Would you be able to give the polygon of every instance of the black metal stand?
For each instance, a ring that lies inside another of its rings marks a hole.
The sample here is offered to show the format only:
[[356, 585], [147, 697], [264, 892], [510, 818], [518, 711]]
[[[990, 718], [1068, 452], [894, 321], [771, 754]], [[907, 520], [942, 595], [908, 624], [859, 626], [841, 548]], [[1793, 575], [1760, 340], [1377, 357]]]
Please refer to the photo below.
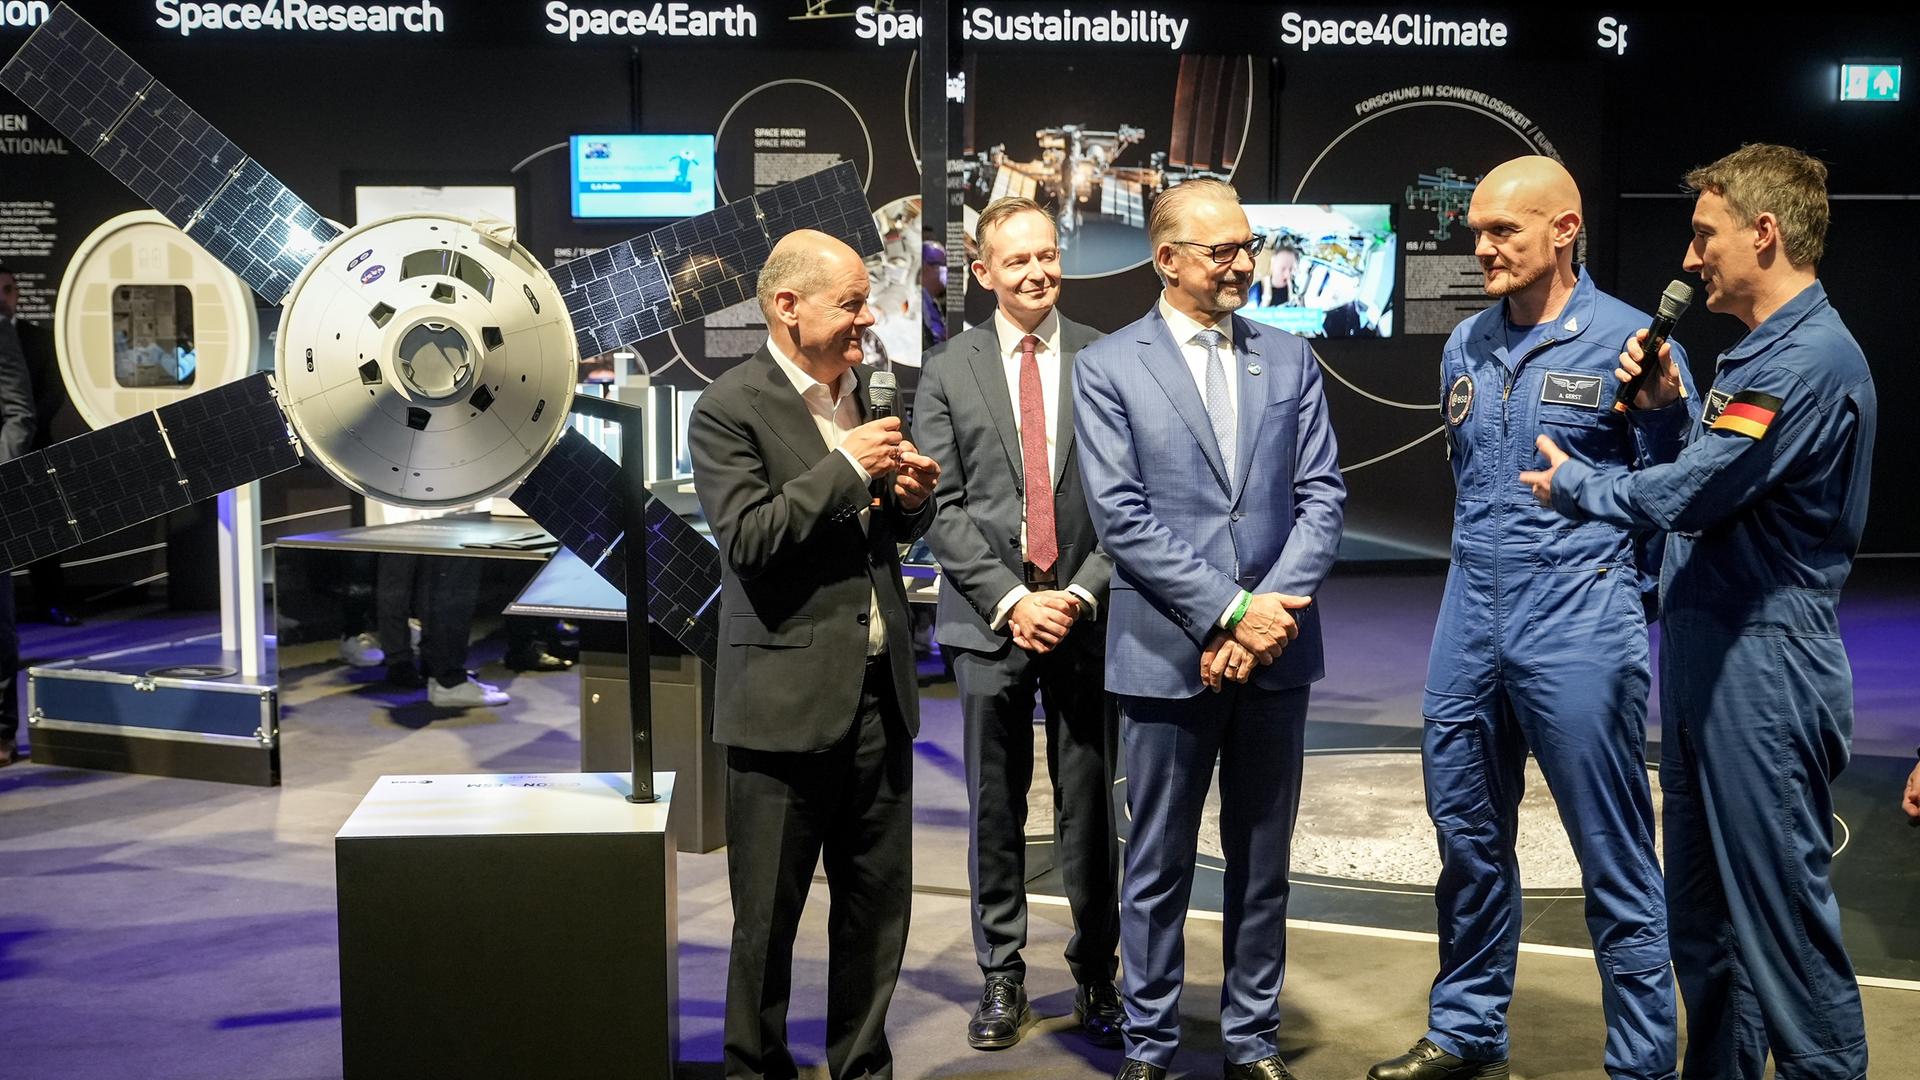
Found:
[[648, 603], [650, 588], [645, 507], [648, 497], [645, 480], [642, 410], [638, 404], [575, 394], [570, 411], [619, 425], [621, 434], [620, 487], [626, 568], [626, 632], [632, 750], [632, 778], [629, 802], [650, 803], [659, 800], [653, 785], [652, 709]]

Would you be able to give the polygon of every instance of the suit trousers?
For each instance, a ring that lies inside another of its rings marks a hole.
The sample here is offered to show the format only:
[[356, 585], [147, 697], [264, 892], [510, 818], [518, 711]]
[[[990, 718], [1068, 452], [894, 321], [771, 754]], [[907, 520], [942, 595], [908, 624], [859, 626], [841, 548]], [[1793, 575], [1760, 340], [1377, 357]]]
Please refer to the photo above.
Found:
[[1075, 640], [1105, 627], [1078, 627], [1057, 650], [1040, 656], [1010, 644], [998, 655], [955, 649], [953, 663], [962, 703], [969, 798], [969, 871], [976, 956], [983, 973], [1024, 980], [1027, 923], [1025, 847], [1028, 795], [1034, 772], [1033, 718], [1036, 691], [1045, 714], [1047, 768], [1053, 789], [1055, 855], [1076, 927], [1064, 954], [1076, 983], [1111, 982], [1116, 974], [1118, 936], [1118, 851], [1112, 790], [1117, 740], [1117, 712], [1103, 688], [1104, 657]]
[[1169, 1068], [1179, 1044], [1179, 1002], [1184, 980], [1184, 926], [1192, 884], [1198, 832], [1217, 759], [1220, 779], [1220, 837], [1224, 860], [1222, 947], [1224, 966], [1220, 1028], [1226, 1060], [1245, 1064], [1277, 1053], [1278, 997], [1284, 972], [1290, 842], [1298, 806], [1309, 686], [1268, 691], [1253, 685], [1228, 684], [1219, 694], [1207, 691], [1188, 699], [1120, 698], [1130, 829], [1121, 897], [1126, 1057]]
[[826, 1046], [829, 1075], [836, 1080], [892, 1077], [892, 1056], [883, 1025], [904, 957], [911, 899], [912, 742], [897, 701], [885, 655], [868, 659], [858, 711], [841, 741], [818, 753], [771, 752], [729, 747], [727, 796], [728, 864], [734, 920], [728, 975], [723, 1057], [728, 1080], [793, 1080], [798, 1069], [786, 1042], [794, 939], [815, 868], [823, 859], [829, 892]]
[[383, 553], [378, 557], [376, 611], [378, 634], [388, 665], [414, 662], [415, 657], [406, 620], [416, 615], [421, 623], [419, 664], [423, 674], [449, 687], [464, 682], [482, 559], [464, 556], [429, 556]]

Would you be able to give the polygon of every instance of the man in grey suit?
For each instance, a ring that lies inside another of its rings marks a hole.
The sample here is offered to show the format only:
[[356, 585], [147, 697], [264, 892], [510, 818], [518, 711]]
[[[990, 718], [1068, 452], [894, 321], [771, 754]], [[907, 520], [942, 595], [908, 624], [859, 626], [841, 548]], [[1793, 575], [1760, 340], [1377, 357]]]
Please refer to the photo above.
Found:
[[830, 892], [826, 1049], [833, 1080], [891, 1077], [893, 1061], [883, 1025], [904, 954], [910, 905], [912, 740], [919, 727], [913, 650], [897, 546], [925, 532], [940, 468], [906, 440], [898, 417], [873, 418], [861, 362], [863, 332], [873, 324], [867, 273], [857, 253], [830, 235], [803, 229], [781, 239], [758, 278], [758, 296], [770, 336], [758, 354], [718, 377], [701, 396], [688, 427], [696, 493], [723, 557], [714, 741], [728, 748], [728, 867], [734, 917], [722, 1051], [729, 1080], [792, 1080], [798, 1069], [786, 1041], [792, 946], [815, 868], [823, 859]]
[[1065, 956], [1078, 987], [1074, 1011], [1083, 1031], [1102, 1045], [1118, 1045], [1121, 1012], [1116, 988], [1118, 852], [1111, 805], [1116, 718], [1102, 684], [1104, 626], [1097, 621], [1107, 595], [1111, 563], [1098, 546], [1074, 457], [1072, 376], [1075, 354], [1100, 334], [1059, 314], [1060, 256], [1053, 218], [1030, 198], [1002, 198], [984, 209], [976, 227], [981, 249], [972, 272], [997, 299], [993, 320], [959, 335], [927, 359], [916, 398], [915, 427], [923, 451], [948, 470], [927, 540], [943, 571], [935, 639], [951, 657], [962, 700], [969, 795], [969, 868], [975, 948], [986, 984], [966, 1036], [976, 1049], [1000, 1049], [1017, 1044], [1032, 1014], [1025, 992], [1025, 823], [1034, 763], [1033, 717], [1036, 691], [1045, 711], [1047, 768], [1053, 782], [1055, 853], [1076, 926]]
[[[16, 323], [18, 287], [14, 272], [0, 263], [0, 463], [27, 453], [36, 428], [33, 390], [27, 358], [22, 347]], [[0, 768], [15, 762], [17, 754], [18, 698], [15, 685], [19, 660], [12, 574], [0, 572]]]
[[1122, 898], [1126, 1062], [1119, 1080], [1161, 1080], [1177, 1052], [1184, 959], [1182, 936], [1203, 805], [1219, 760], [1220, 839], [1226, 862], [1222, 935], [1225, 974], [1220, 1025], [1228, 1080], [1292, 1080], [1277, 1051], [1290, 841], [1297, 805], [1309, 684], [1323, 676], [1318, 610], [1311, 600], [1335, 558], [1346, 495], [1316, 361], [1301, 339], [1231, 315], [1246, 299], [1260, 245], [1230, 185], [1196, 179], [1157, 198], [1148, 224], [1154, 266], [1166, 288], [1147, 316], [1081, 351], [1075, 381], [1081, 468], [1099, 537], [1115, 566], [1109, 605], [1107, 687], [1120, 697], [1130, 830]]

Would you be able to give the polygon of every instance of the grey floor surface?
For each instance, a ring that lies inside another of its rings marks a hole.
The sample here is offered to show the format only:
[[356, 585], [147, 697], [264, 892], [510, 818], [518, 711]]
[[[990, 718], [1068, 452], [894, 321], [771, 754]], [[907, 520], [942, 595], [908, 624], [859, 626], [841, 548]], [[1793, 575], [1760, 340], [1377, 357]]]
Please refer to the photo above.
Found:
[[[577, 768], [576, 679], [570, 674], [516, 677], [494, 665], [481, 670], [515, 695], [507, 708], [456, 713], [431, 709], [333, 661], [330, 647], [307, 646], [284, 657], [284, 785], [274, 790], [23, 765], [0, 771], [0, 1078], [15, 1080], [128, 1077], [156, 1080], [312, 1080], [339, 1076], [340, 1040], [332, 836], [380, 774], [571, 770]], [[888, 1023], [902, 1077], [1110, 1077], [1118, 1052], [1089, 1047], [1070, 1030], [1072, 984], [1059, 957], [1070, 929], [1063, 907], [1034, 907], [1029, 984], [1041, 1021], [1017, 1048], [992, 1054], [969, 1050], [962, 1034], [977, 987], [964, 897], [951, 895], [955, 855], [964, 849], [964, 792], [957, 779], [958, 719], [950, 685], [928, 690], [928, 733], [918, 753], [916, 861], [928, 887], [917, 894], [906, 968]], [[1301, 1079], [1355, 1078], [1420, 1034], [1435, 949], [1430, 940], [1296, 926], [1290, 933], [1282, 1048]], [[1531, 951], [1523, 956], [1513, 1017], [1516, 1077], [1600, 1077], [1601, 1017], [1591, 959]], [[723, 852], [679, 857], [682, 1078], [717, 1079], [729, 918]], [[1219, 923], [1198, 918], [1190, 923], [1185, 1041], [1175, 1076], [1218, 1077]], [[1920, 992], [1868, 987], [1865, 995], [1875, 1077], [1920, 1076]], [[801, 930], [791, 1028], [802, 1062], [821, 1061], [827, 896], [817, 887]], [[487, 943], [510, 954], [512, 940]]]

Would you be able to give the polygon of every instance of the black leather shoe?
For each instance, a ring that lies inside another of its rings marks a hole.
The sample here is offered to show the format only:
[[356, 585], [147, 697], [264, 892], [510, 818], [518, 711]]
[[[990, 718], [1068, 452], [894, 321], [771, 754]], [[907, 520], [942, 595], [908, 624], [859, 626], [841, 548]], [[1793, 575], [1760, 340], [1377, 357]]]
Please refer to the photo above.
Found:
[[1135, 1060], [1128, 1060], [1116, 1075], [1114, 1080], [1164, 1080], [1168, 1073], [1164, 1068]]
[[1083, 1033], [1097, 1045], [1113, 1047], [1121, 1044], [1124, 1010], [1117, 991], [1112, 982], [1103, 982], [1079, 985], [1074, 1004], [1074, 1014]]
[[1225, 1080], [1297, 1080], [1277, 1054], [1245, 1064], [1227, 1063], [1224, 1073]]
[[993, 1050], [1011, 1047], [1019, 1041], [1025, 1028], [1034, 1018], [1022, 984], [1009, 976], [988, 976], [980, 1003], [968, 1024], [967, 1037], [969, 1045], [976, 1049]]
[[33, 621], [41, 622], [60, 627], [73, 627], [81, 625], [82, 621], [79, 617], [57, 606], [52, 606], [36, 613], [37, 617]]
[[1423, 1036], [1407, 1053], [1374, 1065], [1367, 1075], [1370, 1080], [1509, 1080], [1508, 1060], [1504, 1059], [1493, 1061], [1470, 1061], [1445, 1052]]

